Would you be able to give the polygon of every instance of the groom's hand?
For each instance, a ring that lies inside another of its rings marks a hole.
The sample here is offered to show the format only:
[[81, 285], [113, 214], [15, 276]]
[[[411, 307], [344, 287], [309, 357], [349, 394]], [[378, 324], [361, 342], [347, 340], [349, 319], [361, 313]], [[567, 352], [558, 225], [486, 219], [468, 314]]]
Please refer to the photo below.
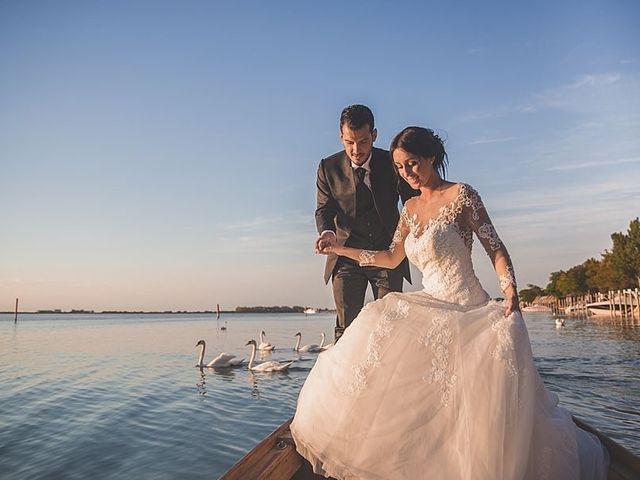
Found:
[[315, 243], [315, 253], [322, 253], [325, 248], [333, 246], [336, 244], [336, 234], [332, 231], [325, 231], [318, 237]]

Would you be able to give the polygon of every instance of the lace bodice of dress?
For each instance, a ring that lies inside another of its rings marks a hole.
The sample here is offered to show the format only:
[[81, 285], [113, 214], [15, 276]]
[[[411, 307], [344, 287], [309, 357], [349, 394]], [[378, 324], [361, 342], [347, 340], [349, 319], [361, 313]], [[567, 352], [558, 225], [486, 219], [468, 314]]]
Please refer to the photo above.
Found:
[[413, 207], [409, 207], [420, 200], [411, 199], [404, 206], [391, 243], [386, 251], [357, 250], [357, 258], [361, 266], [375, 266], [387, 268], [395, 268], [405, 256], [422, 271], [424, 292], [439, 300], [466, 306], [475, 306], [485, 303], [489, 298], [488, 294], [484, 291], [473, 269], [471, 253], [474, 232], [491, 259], [500, 282], [500, 289], [513, 299], [517, 290], [513, 266], [506, 248], [500, 239], [491, 221], [479, 195], [473, 188], [465, 184], [457, 184], [458, 192], [453, 201], [440, 207], [438, 214], [426, 222], [420, 221]]
[[[420, 224], [416, 216], [410, 216], [405, 205], [403, 209], [401, 221], [408, 225], [409, 231], [404, 241], [404, 246], [407, 257], [423, 273], [423, 286], [425, 292], [438, 299], [462, 305], [477, 305], [485, 302], [490, 298], [482, 287], [473, 269], [471, 254], [473, 239], [472, 229], [464, 219], [465, 208], [473, 216], [478, 217], [478, 212], [484, 207], [477, 193], [469, 185], [461, 184], [459, 192], [453, 202], [441, 207], [439, 214], [425, 225]], [[496, 234], [495, 241], [500, 242]]]

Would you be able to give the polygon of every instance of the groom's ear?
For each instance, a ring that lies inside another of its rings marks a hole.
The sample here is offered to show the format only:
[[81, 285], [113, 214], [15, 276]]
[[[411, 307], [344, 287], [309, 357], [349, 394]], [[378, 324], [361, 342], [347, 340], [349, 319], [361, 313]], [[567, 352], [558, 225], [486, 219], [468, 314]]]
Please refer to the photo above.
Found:
[[377, 130], [378, 129], [374, 128], [371, 133], [372, 139], [372, 143], [376, 141], [377, 137]]

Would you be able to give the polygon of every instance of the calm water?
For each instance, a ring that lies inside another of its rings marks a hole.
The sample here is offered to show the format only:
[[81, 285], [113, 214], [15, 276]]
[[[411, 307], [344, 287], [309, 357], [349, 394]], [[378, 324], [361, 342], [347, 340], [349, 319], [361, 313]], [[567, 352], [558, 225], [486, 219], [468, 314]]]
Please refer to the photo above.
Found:
[[[15, 326], [12, 315], [0, 315], [0, 478], [23, 479], [123, 479], [217, 478], [256, 443], [293, 414], [298, 393], [317, 355], [292, 353], [295, 332], [302, 331], [304, 343], [319, 343], [322, 330], [330, 337], [335, 319], [332, 315], [227, 315], [228, 331], [218, 331], [215, 319], [202, 315], [23, 315]], [[544, 313], [526, 315], [537, 365], [548, 387], [558, 393], [564, 405], [635, 452], [640, 454], [640, 329], [610, 325], [597, 321], [568, 319], [566, 327], [557, 331], [552, 318]], [[256, 338], [261, 329], [266, 330], [268, 339], [280, 348], [267, 358], [297, 361], [288, 373], [251, 375], [245, 368], [219, 372], [195, 369], [197, 339], [207, 340], [207, 361], [222, 350], [248, 357], [247, 339]]]

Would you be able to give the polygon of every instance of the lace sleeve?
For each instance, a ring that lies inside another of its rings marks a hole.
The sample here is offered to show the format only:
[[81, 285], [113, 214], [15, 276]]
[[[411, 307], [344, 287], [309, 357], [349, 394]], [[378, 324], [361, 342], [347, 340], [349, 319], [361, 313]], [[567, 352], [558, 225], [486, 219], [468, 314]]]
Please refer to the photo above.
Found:
[[390, 244], [387, 251], [361, 250], [358, 256], [359, 266], [377, 266], [388, 267], [389, 264], [399, 264], [405, 255], [404, 245], [404, 241], [409, 231], [408, 212], [405, 204], [401, 212], [399, 220]]
[[475, 233], [492, 261], [495, 270], [499, 280], [501, 290], [504, 292], [512, 285], [517, 290], [515, 275], [512, 263], [507, 250], [491, 221], [480, 196], [477, 191], [468, 185], [464, 185], [464, 191], [462, 194], [465, 218], [470, 227]]

